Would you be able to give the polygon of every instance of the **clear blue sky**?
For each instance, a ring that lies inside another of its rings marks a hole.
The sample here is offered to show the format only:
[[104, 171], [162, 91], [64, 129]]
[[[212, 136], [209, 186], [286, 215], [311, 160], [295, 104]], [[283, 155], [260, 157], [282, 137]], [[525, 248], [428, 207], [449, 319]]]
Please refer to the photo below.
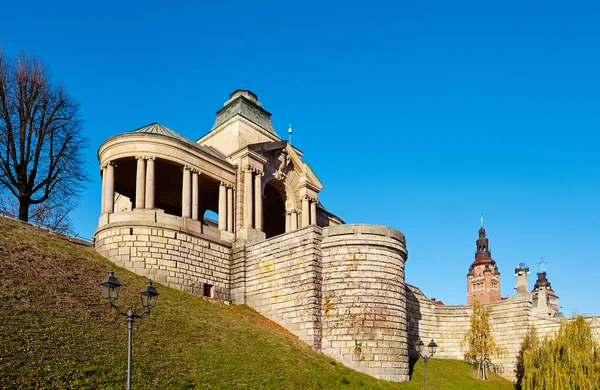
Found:
[[281, 137], [286, 137], [287, 123], [294, 122], [294, 143], [325, 185], [319, 197], [326, 207], [349, 223], [374, 223], [392, 226], [406, 234], [408, 242], [407, 281], [422, 288], [427, 295], [455, 305], [466, 302], [466, 274], [474, 256], [480, 213], [484, 213], [492, 254], [500, 267], [502, 295], [514, 294], [514, 266], [523, 261], [532, 268], [529, 283], [532, 288], [539, 257], [545, 257], [549, 279], [566, 313], [600, 313], [596, 284], [600, 279], [600, 205], [600, 117], [600, 15], [598, 2], [531, 1], [479, 2], [363, 2], [155, 1], [115, 2], [12, 1], [2, 5], [0, 42], [8, 56], [23, 51], [38, 54], [81, 104], [90, 145], [87, 162], [92, 182], [73, 216], [78, 233], [91, 238], [99, 216], [100, 186], [96, 149], [107, 137], [157, 121], [195, 140], [210, 130], [217, 111], [235, 88], [247, 88], [257, 93]]

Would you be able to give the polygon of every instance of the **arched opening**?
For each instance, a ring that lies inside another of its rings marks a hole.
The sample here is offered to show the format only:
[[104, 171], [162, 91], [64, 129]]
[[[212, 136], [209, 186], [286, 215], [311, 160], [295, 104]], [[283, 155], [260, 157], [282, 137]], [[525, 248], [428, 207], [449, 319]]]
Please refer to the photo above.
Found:
[[282, 183], [275, 180], [273, 180], [266, 184], [264, 191], [263, 210], [263, 230], [267, 239], [277, 235], [285, 233], [285, 189]]

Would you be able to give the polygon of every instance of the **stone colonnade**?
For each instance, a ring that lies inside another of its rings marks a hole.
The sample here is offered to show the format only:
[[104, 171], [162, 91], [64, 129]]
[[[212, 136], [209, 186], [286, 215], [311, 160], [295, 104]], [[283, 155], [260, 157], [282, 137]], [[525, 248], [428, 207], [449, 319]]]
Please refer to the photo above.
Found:
[[[154, 209], [155, 195], [155, 157], [141, 156], [136, 156], [137, 163], [136, 178], [136, 191], [134, 209]], [[199, 181], [200, 171], [188, 166], [182, 166], [182, 206], [181, 217], [199, 220]], [[219, 230], [233, 232], [233, 185], [221, 181], [219, 188], [218, 221]], [[117, 165], [113, 162], [109, 162], [102, 166], [102, 214], [114, 212], [114, 195], [115, 169]]]
[[311, 225], [316, 225], [316, 212], [317, 198], [316, 198], [307, 195], [302, 198], [302, 211], [300, 214], [299, 210], [294, 208], [286, 211], [286, 216], [285, 231], [288, 232], [298, 229], [298, 218], [301, 213], [302, 218], [300, 227], [305, 227]]

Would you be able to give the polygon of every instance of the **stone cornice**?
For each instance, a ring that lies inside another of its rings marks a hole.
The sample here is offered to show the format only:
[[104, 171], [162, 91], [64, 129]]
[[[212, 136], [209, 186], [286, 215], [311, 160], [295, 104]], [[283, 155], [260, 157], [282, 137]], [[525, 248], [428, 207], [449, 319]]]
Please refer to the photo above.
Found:
[[235, 167], [229, 162], [201, 153], [197, 150], [175, 140], [160, 136], [155, 136], [152, 134], [133, 134], [133, 133], [110, 139], [103, 143], [98, 152], [98, 156], [101, 166], [104, 166], [108, 160], [112, 161], [124, 158], [135, 158], [136, 156], [155, 159], [157, 158], [179, 164], [189, 166], [204, 172], [218, 180], [233, 181], [235, 176]]
[[245, 158], [253, 160], [258, 162], [262, 165], [266, 164], [268, 160], [267, 158], [256, 152], [251, 150], [247, 147], [241, 149], [233, 154], [228, 158], [231, 160], [240, 160]]

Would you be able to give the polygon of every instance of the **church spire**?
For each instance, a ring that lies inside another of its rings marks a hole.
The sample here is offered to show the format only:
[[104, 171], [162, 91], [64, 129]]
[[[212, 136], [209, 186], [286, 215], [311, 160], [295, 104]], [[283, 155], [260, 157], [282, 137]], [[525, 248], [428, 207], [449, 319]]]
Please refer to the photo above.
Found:
[[486, 231], [482, 224], [479, 230], [479, 237], [476, 242], [476, 247], [477, 249], [475, 255], [475, 259], [491, 259], [491, 252], [489, 249], [489, 241], [486, 235]]
[[500, 273], [495, 261], [491, 258], [491, 252], [489, 249], [489, 241], [486, 235], [486, 230], [483, 225], [483, 216], [480, 220], [479, 236], [476, 242], [476, 246], [475, 259], [470, 266], [467, 276], [468, 291], [467, 300], [468, 304], [472, 304], [476, 301], [484, 304], [494, 302], [501, 300], [500, 289]]

